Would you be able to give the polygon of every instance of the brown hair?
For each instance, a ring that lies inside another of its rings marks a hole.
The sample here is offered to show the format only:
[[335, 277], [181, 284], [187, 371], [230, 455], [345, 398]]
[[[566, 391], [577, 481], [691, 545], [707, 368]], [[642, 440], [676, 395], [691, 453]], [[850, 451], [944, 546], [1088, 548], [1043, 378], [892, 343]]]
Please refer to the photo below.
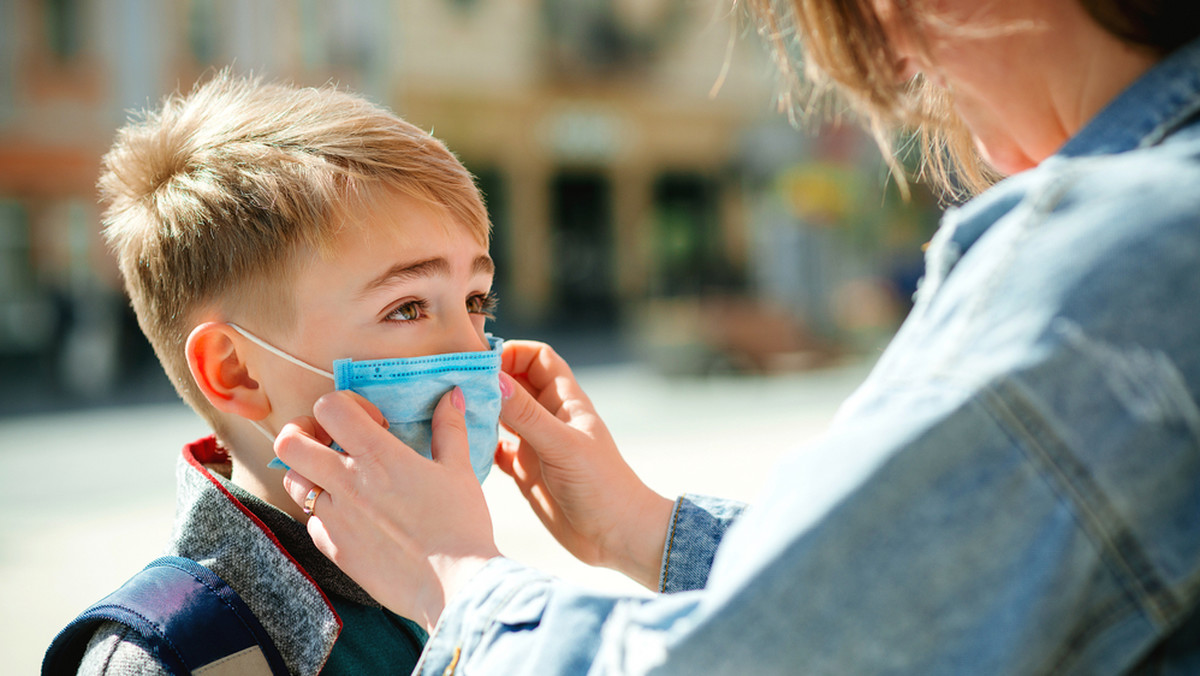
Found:
[[112, 149], [104, 156], [99, 186], [104, 211], [104, 233], [117, 258], [134, 310], [165, 371], [184, 400], [213, 423], [212, 408], [192, 383], [183, 348], [198, 311], [215, 306], [227, 311], [253, 312], [270, 324], [287, 326], [292, 310], [289, 289], [297, 257], [321, 253], [335, 236], [341, 215], [378, 189], [395, 189], [439, 205], [486, 245], [489, 237], [488, 215], [471, 175], [440, 141], [381, 107], [334, 87], [306, 88], [267, 83], [223, 70], [185, 95], [177, 93], [166, 98], [159, 110], [147, 113], [119, 131]]
[[[988, 187], [999, 176], [983, 161], [966, 126], [953, 110], [948, 93], [919, 76], [904, 84], [895, 81], [895, 56], [871, 0], [746, 0], [772, 50], [776, 62], [785, 79], [784, 107], [804, 112], [826, 100], [824, 96], [832, 90], [840, 94], [861, 117], [879, 145], [903, 189], [905, 177], [893, 152], [895, 129], [905, 129], [914, 133], [922, 154], [918, 173], [953, 198], [974, 194]], [[1109, 32], [1131, 43], [1168, 53], [1200, 34], [1200, 23], [1192, 0], [1078, 0], [1094, 19]], [[911, 29], [916, 29], [920, 20], [906, 0], [896, 0], [897, 17]], [[803, 73], [797, 72], [797, 64], [803, 64]]]

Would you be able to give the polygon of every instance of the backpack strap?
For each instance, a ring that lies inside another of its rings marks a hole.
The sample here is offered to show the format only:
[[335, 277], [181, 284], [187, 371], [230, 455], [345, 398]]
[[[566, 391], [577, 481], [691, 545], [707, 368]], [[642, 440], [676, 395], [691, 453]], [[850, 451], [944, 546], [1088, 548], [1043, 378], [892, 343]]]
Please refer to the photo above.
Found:
[[173, 674], [215, 676], [239, 674], [284, 676], [288, 673], [285, 663], [268, 634], [236, 592], [212, 571], [190, 559], [178, 557], [165, 557], [155, 560], [116, 591], [87, 609], [58, 634], [47, 651], [42, 668], [43, 676], [74, 675], [99, 624], [113, 621], [126, 625], [148, 642], [156, 658]]

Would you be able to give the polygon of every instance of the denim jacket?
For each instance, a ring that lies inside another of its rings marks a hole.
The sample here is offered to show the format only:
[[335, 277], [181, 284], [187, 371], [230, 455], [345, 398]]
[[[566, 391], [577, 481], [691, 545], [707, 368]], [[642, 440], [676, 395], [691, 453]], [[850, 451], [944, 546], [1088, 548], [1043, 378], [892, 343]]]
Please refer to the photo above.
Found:
[[679, 499], [664, 558], [660, 596], [625, 599], [582, 590], [506, 559], [493, 559], [447, 607], [417, 673], [534, 674], [1039, 674], [1200, 673], [1200, 171], [1200, 41], [1178, 50], [1132, 85], [1052, 157], [946, 214], [930, 248], [914, 309], [865, 383], [841, 408], [821, 441], [782, 459], [760, 499], [749, 508], [701, 497]]

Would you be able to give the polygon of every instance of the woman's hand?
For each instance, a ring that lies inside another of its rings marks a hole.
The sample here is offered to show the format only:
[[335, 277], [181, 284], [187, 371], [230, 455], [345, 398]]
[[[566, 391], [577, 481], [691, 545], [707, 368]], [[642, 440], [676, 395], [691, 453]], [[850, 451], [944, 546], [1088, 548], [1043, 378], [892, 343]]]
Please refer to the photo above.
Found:
[[651, 589], [657, 588], [662, 552], [673, 502], [653, 492], [637, 476], [620, 455], [608, 431], [564, 361], [547, 345], [533, 341], [506, 341], [502, 361], [501, 387], [506, 397], [500, 418], [507, 428], [521, 438], [516, 442], [503, 440], [496, 454], [496, 466], [512, 477], [543, 524], [565, 548], [585, 563], [614, 568]]
[[[321, 487], [306, 526], [317, 547], [383, 605], [432, 629], [449, 598], [492, 557], [498, 556], [487, 506], [470, 464], [462, 392], [456, 388], [442, 398], [434, 411], [432, 427], [432, 461], [414, 452], [381, 426], [378, 410], [361, 396], [345, 391], [332, 392], [315, 402], [314, 417], [301, 417], [285, 425], [274, 444], [277, 455], [292, 468], [283, 481], [292, 499], [303, 506], [311, 488]], [[326, 446], [334, 439], [347, 454], [336, 453]]]

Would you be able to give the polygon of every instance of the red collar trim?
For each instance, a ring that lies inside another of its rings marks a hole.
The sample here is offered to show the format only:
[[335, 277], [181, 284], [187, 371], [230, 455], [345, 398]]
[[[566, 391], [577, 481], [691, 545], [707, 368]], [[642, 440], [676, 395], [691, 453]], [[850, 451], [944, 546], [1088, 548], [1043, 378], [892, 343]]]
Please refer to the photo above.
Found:
[[[215, 436], [208, 436], [189, 443], [184, 448], [184, 457], [188, 459], [190, 464], [212, 464], [229, 462], [228, 451], [218, 444]], [[207, 475], [208, 471], [202, 467], [198, 467]], [[192, 462], [193, 458], [196, 462]]]
[[211, 482], [213, 486], [244, 514], [307, 579], [321, 595], [325, 603], [337, 620], [340, 634], [343, 622], [324, 591], [304, 568], [282, 545], [271, 530], [251, 511], [226, 489], [224, 485], [210, 473], [205, 464], [224, 463], [229, 462], [229, 453], [217, 441], [216, 437], [211, 435], [184, 445], [182, 453], [184, 460]]

